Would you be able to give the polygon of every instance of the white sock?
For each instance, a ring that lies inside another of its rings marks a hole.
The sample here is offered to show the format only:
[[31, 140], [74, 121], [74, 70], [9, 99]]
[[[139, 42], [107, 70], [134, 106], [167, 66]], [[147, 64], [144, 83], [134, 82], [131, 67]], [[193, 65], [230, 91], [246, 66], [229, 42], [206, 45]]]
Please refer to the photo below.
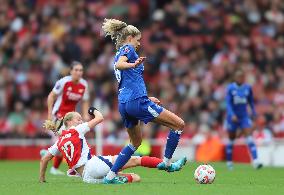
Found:
[[257, 166], [259, 163], [258, 159], [254, 159], [252, 163], [254, 165], [252, 166]]
[[109, 171], [106, 177], [106, 179], [111, 180], [115, 177], [116, 177], [116, 173], [112, 171]]
[[170, 164], [170, 159], [169, 159], [165, 157], [164, 156], [163, 161], [166, 165], [167, 166], [171, 165]]
[[231, 161], [227, 161], [227, 166], [232, 166], [233, 164], [233, 162]]

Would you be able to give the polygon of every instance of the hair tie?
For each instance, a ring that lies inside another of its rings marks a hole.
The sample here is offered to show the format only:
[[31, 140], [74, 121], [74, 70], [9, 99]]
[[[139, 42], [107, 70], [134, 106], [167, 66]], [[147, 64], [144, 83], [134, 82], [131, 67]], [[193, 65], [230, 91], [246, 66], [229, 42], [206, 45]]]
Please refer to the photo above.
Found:
[[120, 31], [126, 27], [128, 26], [126, 25], [127, 26], [123, 26], [116, 30], [119, 31]]
[[60, 122], [60, 123], [57, 129], [56, 130], [56, 131], [60, 131], [59, 130], [63, 125], [63, 121], [64, 117]]

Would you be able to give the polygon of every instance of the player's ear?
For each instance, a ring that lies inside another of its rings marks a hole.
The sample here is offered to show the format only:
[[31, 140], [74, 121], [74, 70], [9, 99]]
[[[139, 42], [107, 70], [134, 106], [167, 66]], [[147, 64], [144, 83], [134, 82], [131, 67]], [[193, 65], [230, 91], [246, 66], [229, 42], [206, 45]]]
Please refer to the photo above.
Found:
[[132, 35], [128, 35], [126, 38], [126, 42], [131, 42], [133, 38], [133, 36]]

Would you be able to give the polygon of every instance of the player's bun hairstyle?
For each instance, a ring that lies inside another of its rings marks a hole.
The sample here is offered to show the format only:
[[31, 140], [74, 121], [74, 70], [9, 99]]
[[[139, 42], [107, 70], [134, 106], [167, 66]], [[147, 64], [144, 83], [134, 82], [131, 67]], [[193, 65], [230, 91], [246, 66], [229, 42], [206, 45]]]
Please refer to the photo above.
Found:
[[74, 116], [74, 114], [77, 112], [69, 112], [63, 117], [65, 118], [60, 119], [55, 121], [47, 120], [44, 122], [43, 126], [45, 129], [53, 131], [55, 133], [57, 133], [59, 131], [63, 124], [67, 127], [67, 122], [72, 120]]
[[113, 19], [104, 19], [104, 21], [102, 27], [105, 36], [110, 36], [111, 38], [115, 43], [117, 49], [122, 46], [123, 43], [129, 35], [134, 37], [138, 35], [141, 35], [141, 33], [135, 26], [131, 25], [127, 25], [126, 23], [119, 20]]

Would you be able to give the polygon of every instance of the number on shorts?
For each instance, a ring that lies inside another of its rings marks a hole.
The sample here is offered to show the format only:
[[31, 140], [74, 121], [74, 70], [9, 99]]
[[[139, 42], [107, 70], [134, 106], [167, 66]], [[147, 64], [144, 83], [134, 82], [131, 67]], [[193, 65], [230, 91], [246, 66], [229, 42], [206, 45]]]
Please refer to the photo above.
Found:
[[[73, 161], [72, 160], [74, 153], [74, 146], [71, 141], [67, 141], [61, 148], [64, 152], [69, 161]], [[70, 146], [70, 156], [68, 153], [68, 146]]]

